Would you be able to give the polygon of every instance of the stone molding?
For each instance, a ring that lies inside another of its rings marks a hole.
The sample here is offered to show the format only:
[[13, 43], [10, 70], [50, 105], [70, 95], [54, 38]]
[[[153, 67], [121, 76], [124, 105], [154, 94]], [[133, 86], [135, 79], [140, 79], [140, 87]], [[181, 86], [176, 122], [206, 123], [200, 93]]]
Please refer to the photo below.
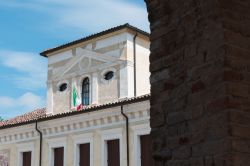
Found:
[[82, 144], [89, 143], [90, 145], [90, 166], [93, 166], [94, 156], [93, 158], [94, 153], [93, 155], [94, 148], [93, 143], [94, 145], [93, 137], [94, 137], [93, 133], [87, 133], [85, 134], [81, 134], [73, 136], [73, 140], [74, 144], [73, 142], [74, 146], [73, 144], [74, 152], [73, 150], [74, 156], [74, 166], [79, 166], [80, 159], [79, 155], [78, 151], [79, 153], [79, 145]]
[[123, 159], [124, 161], [127, 156], [123, 155], [123, 152], [125, 147], [123, 143], [123, 129], [121, 128], [114, 128], [116, 129], [111, 129], [102, 131], [101, 134], [102, 135], [101, 140], [101, 164], [102, 162], [101, 166], [106, 166], [108, 165], [107, 160], [107, 141], [117, 139], [119, 139], [119, 143], [120, 157], [120, 164], [121, 166]]
[[31, 165], [35, 165], [35, 145], [32, 141], [31, 143], [26, 143], [18, 144], [17, 147], [18, 158], [17, 162], [18, 160], [17, 166], [22, 166], [23, 158], [23, 153], [26, 152], [31, 152], [32, 156], [31, 154]]
[[64, 149], [64, 157], [65, 155], [64, 159], [63, 163], [65, 163], [62, 165], [66, 165], [67, 161], [67, 156], [66, 158], [67, 154], [66, 156], [67, 152], [67, 138], [65, 137], [61, 137], [59, 138], [54, 138], [47, 140], [49, 147], [49, 155], [48, 166], [53, 166], [54, 164], [54, 148], [58, 148], [63, 147]]

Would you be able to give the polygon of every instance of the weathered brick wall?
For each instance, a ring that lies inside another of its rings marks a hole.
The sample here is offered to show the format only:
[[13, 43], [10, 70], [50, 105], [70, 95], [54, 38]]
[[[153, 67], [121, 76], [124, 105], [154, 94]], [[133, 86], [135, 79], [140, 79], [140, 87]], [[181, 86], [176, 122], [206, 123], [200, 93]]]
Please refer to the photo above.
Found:
[[151, 82], [151, 121], [154, 155], [156, 166], [245, 166], [250, 165], [250, 0], [146, 0], [149, 14], [149, 20], [151, 24], [151, 54], [150, 58]]

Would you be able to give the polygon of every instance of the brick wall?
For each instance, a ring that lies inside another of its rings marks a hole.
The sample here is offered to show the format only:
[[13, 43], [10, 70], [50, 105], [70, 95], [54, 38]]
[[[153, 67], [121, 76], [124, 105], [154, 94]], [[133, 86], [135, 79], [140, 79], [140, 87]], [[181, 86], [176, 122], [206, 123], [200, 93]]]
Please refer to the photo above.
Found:
[[151, 84], [151, 124], [152, 130], [154, 158], [157, 166], [245, 166], [250, 165], [250, 0], [146, 0], [149, 14], [149, 20], [151, 24], [151, 54], [150, 58]]

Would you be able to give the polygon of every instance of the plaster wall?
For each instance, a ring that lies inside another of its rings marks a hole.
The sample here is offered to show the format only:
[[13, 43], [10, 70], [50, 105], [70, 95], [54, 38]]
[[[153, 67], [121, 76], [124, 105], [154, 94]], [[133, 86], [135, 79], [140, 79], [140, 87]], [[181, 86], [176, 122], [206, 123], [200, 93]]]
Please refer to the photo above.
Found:
[[[136, 95], [138, 96], [150, 93], [150, 83], [149, 79], [150, 77], [149, 64], [149, 60], [150, 50], [149, 52], [150, 42], [147, 40], [146, 40], [139, 36], [137, 36], [136, 39], [136, 83]], [[128, 35], [127, 48], [127, 59], [132, 62], [134, 62], [134, 44], [133, 46], [134, 39], [134, 35], [130, 34]]]
[[149, 48], [149, 42], [142, 39], [143, 38], [139, 38], [137, 39], [136, 50], [136, 55], [137, 53], [136, 60], [136, 95], [139, 96], [147, 94], [151, 93], [150, 92], [150, 82], [149, 77], [150, 79], [149, 62], [149, 57], [150, 53]]
[[[104, 71], [100, 71], [98, 74], [98, 104], [102, 104], [117, 100], [119, 97], [119, 89], [120, 79], [119, 66], [114, 66], [116, 67], [108, 68]], [[114, 75], [113, 79], [109, 80], [105, 80], [104, 78], [104, 74], [110, 70], [114, 71]]]

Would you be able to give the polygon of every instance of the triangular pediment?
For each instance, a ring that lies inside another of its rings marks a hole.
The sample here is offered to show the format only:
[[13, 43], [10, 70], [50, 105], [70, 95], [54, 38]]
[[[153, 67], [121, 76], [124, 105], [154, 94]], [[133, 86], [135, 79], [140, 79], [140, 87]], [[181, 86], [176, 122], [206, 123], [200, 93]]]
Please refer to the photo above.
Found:
[[81, 48], [78, 48], [76, 52], [76, 56], [73, 56], [61, 69], [54, 73], [54, 76], [57, 78], [61, 78], [65, 76], [65, 75], [69, 75], [75, 73], [80, 73], [89, 71], [93, 68], [97, 68], [100, 66], [107, 64], [113, 63], [120, 60], [118, 60], [118, 59], [108, 55], [104, 54], [97, 53], [92, 51]]
[[91, 62], [91, 67], [102, 65], [104, 63], [102, 61], [94, 59], [92, 59]]

